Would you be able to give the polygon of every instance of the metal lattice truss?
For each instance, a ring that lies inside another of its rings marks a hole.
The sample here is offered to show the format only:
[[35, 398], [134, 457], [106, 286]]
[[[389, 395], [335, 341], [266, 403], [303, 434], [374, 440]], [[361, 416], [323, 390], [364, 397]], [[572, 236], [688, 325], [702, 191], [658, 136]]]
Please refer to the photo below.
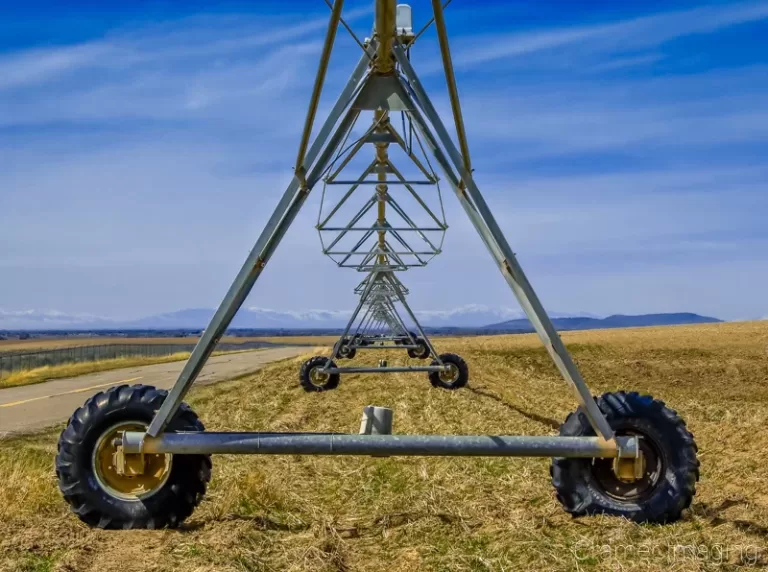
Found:
[[[375, 270], [359, 284], [355, 290], [360, 296], [360, 301], [337, 344], [334, 346], [333, 357], [348, 358], [354, 357], [358, 349], [406, 349], [410, 356], [422, 359], [432, 357], [440, 367], [443, 363], [429, 340], [406, 299], [408, 291], [392, 270]], [[403, 318], [407, 316], [408, 322]]]
[[[74, 417], [59, 441], [59, 486], [76, 512], [89, 524], [119, 528], [177, 524], [198, 502], [210, 476], [209, 454], [472, 456], [554, 456], [552, 475], [558, 498], [573, 515], [600, 513], [621, 515], [637, 522], [665, 522], [676, 519], [690, 503], [700, 471], [695, 444], [682, 419], [660, 401], [634, 393], [618, 392], [594, 398], [531, 286], [474, 179], [443, 14], [443, 0], [432, 0], [433, 19], [414, 35], [410, 7], [391, 0], [375, 0], [375, 23], [371, 40], [357, 41], [364, 53], [314, 140], [310, 142], [336, 32], [342, 26], [351, 31], [342, 16], [343, 0], [327, 0], [331, 15], [296, 161], [294, 177], [167, 397], [149, 387], [111, 389], [116, 399], [91, 399]], [[408, 291], [397, 277], [400, 271], [423, 265], [440, 252], [445, 223], [434, 164], [441, 172], [536, 331], [557, 368], [574, 391], [580, 407], [561, 428], [561, 435], [475, 435], [393, 434], [391, 408], [366, 406], [359, 434], [257, 431], [237, 432], [203, 432], [195, 413], [181, 402], [314, 188], [324, 186], [319, 225], [324, 252], [339, 264], [367, 274], [355, 291], [361, 298], [331, 357], [312, 356], [301, 365], [298, 382], [307, 393], [337, 389], [342, 373], [425, 372], [432, 387], [456, 391], [469, 383], [469, 367], [462, 357], [452, 353], [436, 354], [406, 300]], [[433, 22], [437, 33], [455, 130], [453, 136], [433, 105], [410, 60], [409, 49]], [[422, 366], [389, 366], [383, 358], [377, 367], [336, 367], [334, 357], [352, 358], [357, 348], [407, 347], [410, 357], [435, 358]], [[358, 118], [371, 113], [370, 127], [357, 129]], [[373, 145], [373, 158], [361, 149]], [[149, 428], [141, 429], [153, 414]]]
[[[363, 110], [374, 108], [372, 124], [352, 143], [341, 148], [330, 165], [324, 178], [323, 190], [317, 226], [324, 252], [340, 266], [355, 268], [360, 271], [388, 268], [399, 270], [425, 265], [441, 251], [447, 224], [437, 175], [433, 169], [420, 138], [406, 110], [398, 112], [400, 123], [399, 130], [393, 123], [392, 109], [380, 109], [370, 78], [362, 83], [351, 107], [356, 117], [345, 136], [345, 142], [354, 131]], [[367, 148], [374, 147], [373, 160], [366, 159], [367, 153], [360, 152]], [[390, 107], [402, 107], [402, 102], [390, 102]]]
[[[334, 1], [296, 160], [294, 176], [171, 391], [145, 433], [152, 440], [161, 435], [215, 347], [253, 287], [312, 190], [326, 180], [326, 189], [344, 185], [347, 192], [376, 185], [377, 196], [374, 202], [377, 207], [399, 204], [418, 186], [409, 181], [436, 186], [436, 178], [425, 161], [409, 175], [402, 172], [406, 185], [391, 166], [396, 163], [379, 154], [373, 164], [365, 162], [354, 179], [343, 178], [338, 168], [359, 144], [389, 145], [406, 155], [422, 147], [458, 200], [564, 379], [568, 382], [600, 442], [588, 442], [592, 456], [637, 456], [637, 440], [619, 441], [595, 400], [526, 276], [474, 178], [441, 1], [431, 0], [435, 23], [455, 131], [455, 141], [422, 84], [408, 53], [418, 36], [396, 26], [396, 0], [377, 0], [373, 38], [361, 44], [364, 52], [313, 141], [314, 124], [337, 30], [342, 24], [343, 0]], [[361, 221], [374, 208], [372, 203], [356, 221], [354, 216], [337, 226], [327, 217], [332, 206], [318, 224], [321, 233], [362, 234], [366, 241], [355, 240], [350, 248], [338, 248], [341, 264], [368, 271], [403, 269], [412, 264], [419, 265], [439, 251], [439, 243], [430, 240], [434, 248], [417, 249], [405, 234], [415, 235], [425, 244], [419, 232], [426, 233], [427, 224], [394, 222], [398, 210], [393, 207], [373, 224]], [[360, 114], [367, 112], [373, 114], [372, 126], [357, 137], [351, 134]], [[392, 131], [392, 114], [405, 113], [406, 127], [398, 139]], [[378, 185], [395, 186], [399, 180], [400, 196], [380, 197]], [[439, 364], [419, 369], [432, 373], [448, 371], [448, 367]], [[409, 133], [419, 134], [416, 145], [401, 145]], [[520, 438], [524, 446], [541, 447], [540, 441]], [[333, 238], [323, 250], [333, 256], [340, 241], [331, 247]], [[438, 217], [432, 228], [445, 230], [444, 222]], [[565, 449], [559, 444], [550, 451], [560, 456]], [[327, 368], [328, 375], [350, 370]], [[401, 371], [408, 368], [382, 368], [378, 371]], [[357, 141], [345, 152], [348, 138]], [[403, 247], [396, 234], [412, 247]], [[328, 203], [338, 205], [343, 196]], [[387, 181], [377, 180], [387, 174]], [[370, 203], [372, 196], [362, 198]]]

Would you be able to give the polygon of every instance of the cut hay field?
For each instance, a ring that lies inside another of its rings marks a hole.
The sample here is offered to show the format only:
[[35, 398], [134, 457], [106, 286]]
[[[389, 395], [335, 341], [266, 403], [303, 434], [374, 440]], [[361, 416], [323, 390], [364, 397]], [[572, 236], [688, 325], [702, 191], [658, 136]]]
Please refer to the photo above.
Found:
[[[566, 333], [565, 338], [594, 393], [629, 388], [660, 397], [684, 416], [700, 447], [701, 478], [692, 507], [681, 521], [668, 526], [640, 525], [609, 517], [570, 518], [558, 505], [549, 482], [548, 459], [431, 458], [215, 457], [209, 496], [180, 530], [112, 532], [88, 529], [66, 508], [57, 491], [53, 469], [57, 432], [53, 431], [0, 443], [0, 571], [142, 571], [237, 572], [261, 570], [371, 571], [462, 570], [748, 570], [768, 565], [768, 322]], [[195, 389], [188, 399], [210, 430], [357, 431], [362, 407], [371, 404], [393, 407], [396, 433], [554, 434], [575, 402], [533, 335], [436, 340], [439, 350], [461, 353], [470, 366], [470, 386], [454, 393], [432, 388], [424, 375], [346, 376], [336, 391], [310, 395], [300, 390], [296, 374], [302, 359], [283, 361], [244, 379]], [[390, 363], [410, 361], [401, 355], [390, 354]]]
[[[33, 351], [99, 345], [134, 344], [151, 344], [155, 345], [178, 344], [187, 345], [197, 343], [198, 337], [135, 337], [70, 337], [53, 337], [33, 338], [25, 340], [0, 340], [0, 352], [12, 352]], [[313, 345], [318, 339], [323, 343], [328, 342], [329, 338], [316, 336], [272, 337], [245, 337], [225, 336], [221, 338], [220, 343], [269, 342], [279, 344]]]

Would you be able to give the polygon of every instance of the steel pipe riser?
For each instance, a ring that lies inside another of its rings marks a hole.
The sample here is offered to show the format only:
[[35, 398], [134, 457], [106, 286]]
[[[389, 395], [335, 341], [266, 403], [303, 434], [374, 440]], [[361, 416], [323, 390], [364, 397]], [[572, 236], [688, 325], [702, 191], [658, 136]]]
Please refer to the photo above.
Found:
[[392, 456], [463, 456], [534, 457], [631, 458], [637, 454], [638, 442], [635, 437], [618, 437], [616, 442], [606, 441], [598, 437], [516, 436], [386, 435], [342, 435], [201, 432], [187, 433], [165, 433], [155, 438], [147, 437], [142, 432], [124, 432], [122, 442], [125, 453], [219, 454], [277, 454]]

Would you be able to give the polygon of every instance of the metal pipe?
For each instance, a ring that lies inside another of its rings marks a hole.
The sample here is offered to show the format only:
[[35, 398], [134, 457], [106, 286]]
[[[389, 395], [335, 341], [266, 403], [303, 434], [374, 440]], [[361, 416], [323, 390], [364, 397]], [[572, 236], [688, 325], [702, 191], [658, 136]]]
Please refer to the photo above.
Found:
[[[390, 345], [368, 346], [356, 346], [356, 349], [363, 350], [398, 350], [419, 349], [420, 346], [412, 344], [406, 345]], [[391, 341], [391, 338], [379, 338], [385, 341]], [[377, 371], [382, 368], [375, 368]], [[347, 372], [350, 370], [345, 370], [343, 371]], [[442, 371], [443, 367], [439, 370]], [[407, 371], [413, 371], [412, 369]]]
[[[356, 184], [361, 185], [378, 185], [379, 181], [368, 180], [370, 181], [352, 180], [333, 180], [325, 183], [330, 186], [335, 185], [344, 185], [344, 186]], [[389, 180], [389, 184], [402, 185], [407, 185], [432, 186], [436, 183], [433, 181], [411, 180], [405, 180], [399, 181], [393, 180]]]
[[[363, 373], [410, 373], [433, 372], [448, 372], [450, 367], [442, 365], [436, 365], [434, 366], [403, 366], [381, 367], [368, 366], [348, 367], [336, 367], [323, 369], [324, 373], [338, 374]], [[376, 346], [371, 349], [391, 349], [386, 346]], [[403, 346], [394, 346], [394, 348], [403, 349]], [[358, 349], [367, 349], [371, 346], [366, 346]]]
[[[343, 17], [340, 17], [340, 22], [345, 28], [350, 35], [357, 44], [363, 51], [363, 52], [367, 54], [367, 51], [365, 46], [360, 40]], [[325, 0], [325, 2], [332, 11], [333, 9], [333, 5], [330, 0]]]
[[377, 72], [383, 74], [391, 73], [394, 68], [394, 63], [391, 51], [395, 36], [396, 30], [396, 0], [375, 0], [375, 37], [378, 41], [377, 57], [374, 63], [374, 66]]
[[598, 437], [522, 436], [382, 435], [377, 435], [277, 433], [229, 433], [207, 432], [164, 433], [156, 437], [149, 437], [141, 432], [125, 432], [122, 436], [122, 447], [126, 454], [287, 454], [334, 455], [437, 456], [491, 456], [508, 457], [519, 456], [536, 457], [635, 458], [638, 448], [638, 440], [634, 437], [617, 437], [615, 441], [606, 441]]
[[450, 100], [455, 123], [456, 130], [465, 169], [469, 174], [472, 171], [469, 150], [454, 72], [443, 11], [443, 7], [440, 0], [432, 0], [435, 22]]
[[441, 232], [447, 229], [440, 227], [407, 227], [375, 226], [363, 228], [335, 227], [322, 227], [320, 230], [328, 232], [335, 231], [339, 232], [343, 231], [356, 232], [364, 232], [384, 230], [403, 232]]
[[329, 21], [328, 27], [324, 44], [310, 102], [308, 109], [303, 132], [296, 161], [295, 170], [296, 175], [303, 178], [304, 163], [305, 155], [311, 134], [330, 58], [331, 53], [342, 12], [343, 4], [343, 0], [335, 0]]
[[[386, 171], [383, 167], [389, 162], [388, 155], [389, 142], [375, 143], [377, 175], [376, 195], [377, 199], [377, 226], [382, 227], [386, 227], [387, 223], [386, 218], [386, 210], [388, 190], [387, 181], [387, 175]], [[383, 265], [387, 263], [387, 256], [383, 253], [386, 249], [386, 230], [377, 230], [378, 238], [378, 246], [381, 252], [378, 257], [378, 263]], [[381, 126], [389, 123], [389, 116], [387, 110], [377, 109], [374, 114], [374, 119], [377, 126], [377, 132], [385, 131]]]
[[[414, 36], [413, 38], [409, 40], [407, 47], [411, 47], [432, 24], [435, 20], [434, 15]], [[442, 6], [443, 10], [450, 4], [452, 0], [447, 0]]]

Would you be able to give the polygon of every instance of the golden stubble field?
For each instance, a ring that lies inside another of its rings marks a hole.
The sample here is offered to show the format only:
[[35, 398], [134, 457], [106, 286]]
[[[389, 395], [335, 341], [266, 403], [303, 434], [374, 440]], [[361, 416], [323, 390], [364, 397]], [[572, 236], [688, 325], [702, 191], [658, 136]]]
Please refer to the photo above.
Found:
[[[7, 352], [26, 352], [84, 346], [130, 344], [140, 344], [161, 345], [178, 344], [187, 345], [196, 343], [199, 339], [193, 336], [185, 337], [158, 337], [154, 338], [110, 337], [85, 337], [72, 336], [68, 337], [55, 337], [33, 338], [25, 340], [12, 339], [6, 340], [0, 340], [0, 353]], [[219, 343], [267, 342], [287, 345], [296, 344], [303, 345], [324, 344], [331, 344], [336, 340], [332, 337], [322, 336], [252, 337], [223, 336]]]
[[[558, 505], [549, 482], [548, 459], [260, 457], [216, 456], [209, 495], [181, 530], [109, 532], [85, 528], [59, 498], [52, 468], [57, 431], [0, 443], [0, 571], [108, 571], [393, 570], [732, 570], [768, 567], [768, 322], [747, 323], [568, 333], [564, 336], [594, 393], [631, 388], [661, 398], [684, 416], [700, 448], [701, 479], [693, 505], [682, 521], [666, 526], [639, 525], [611, 517], [570, 518]], [[553, 434], [575, 402], [535, 338], [528, 335], [436, 340], [439, 350], [460, 353], [470, 365], [470, 387], [452, 393], [430, 387], [425, 375], [346, 376], [337, 391], [309, 395], [299, 389], [296, 375], [302, 359], [284, 361], [245, 379], [193, 390], [189, 400], [210, 430], [357, 431], [363, 405], [387, 405], [395, 410], [395, 433]], [[399, 353], [390, 355], [390, 363], [410, 361]]]

